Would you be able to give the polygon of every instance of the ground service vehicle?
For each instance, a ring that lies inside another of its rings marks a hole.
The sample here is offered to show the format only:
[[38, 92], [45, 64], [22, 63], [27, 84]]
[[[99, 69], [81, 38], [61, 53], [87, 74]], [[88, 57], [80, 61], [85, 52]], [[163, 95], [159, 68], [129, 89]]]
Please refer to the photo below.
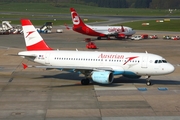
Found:
[[132, 36], [131, 39], [132, 40], [141, 40], [142, 38], [142, 36], [140, 35], [134, 35], [136, 36]]
[[171, 39], [174, 40], [179, 40], [180, 38], [179, 36], [172, 36]]
[[167, 35], [168, 36], [163, 36], [163, 39], [171, 39], [171, 37]]
[[152, 39], [158, 39], [158, 36], [156, 35], [149, 35], [149, 38]]
[[86, 48], [91, 49], [97, 49], [97, 45], [96, 47], [95, 43], [92, 42], [88, 42], [86, 46]]

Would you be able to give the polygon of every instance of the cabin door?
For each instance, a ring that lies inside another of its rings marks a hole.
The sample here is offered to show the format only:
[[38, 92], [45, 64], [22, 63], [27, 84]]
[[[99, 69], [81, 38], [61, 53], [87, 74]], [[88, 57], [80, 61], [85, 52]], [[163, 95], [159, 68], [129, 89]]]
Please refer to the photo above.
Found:
[[147, 56], [144, 56], [142, 57], [141, 68], [147, 68], [148, 57]]
[[45, 56], [45, 64], [50, 64], [49, 60], [50, 54], [51, 53], [46, 53]]

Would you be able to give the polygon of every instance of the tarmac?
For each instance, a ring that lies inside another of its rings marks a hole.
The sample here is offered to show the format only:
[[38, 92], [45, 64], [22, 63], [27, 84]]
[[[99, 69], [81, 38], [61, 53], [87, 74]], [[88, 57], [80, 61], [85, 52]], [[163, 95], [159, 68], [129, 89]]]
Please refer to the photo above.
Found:
[[[175, 70], [172, 74], [161, 76], [152, 76], [151, 78], [153, 86], [146, 86], [146, 81], [143, 77], [140, 79], [131, 79], [120, 76], [116, 76], [114, 82], [109, 85], [104, 85], [93, 83], [86, 86], [81, 85], [80, 80], [84, 77], [76, 73], [69, 73], [64, 71], [39, 69], [31, 68], [24, 70], [21, 63], [25, 63], [29, 65], [36, 65], [36, 63], [31, 62], [18, 56], [16, 56], [18, 52], [26, 50], [23, 35], [19, 34], [15, 35], [1, 35], [0, 38], [0, 120], [180, 120], [180, 67], [179, 69], [180, 61], [180, 48], [179, 50], [180, 40], [163, 40], [162, 35], [169, 35], [171, 36], [180, 34], [177, 32], [145, 31], [137, 31], [137, 34], [154, 34], [158, 35], [159, 39], [146, 39], [138, 41], [126, 40], [117, 40], [112, 38], [111, 40], [96, 40], [96, 37], [82, 35], [73, 31], [64, 29], [64, 33], [55, 33], [55, 29], [52, 34], [41, 34], [42, 36], [49, 46], [55, 49], [64, 50], [112, 51], [127, 52], [145, 52], [157, 54], [162, 56], [169, 62], [175, 66]], [[94, 50], [86, 48], [85, 38], [91, 38], [93, 42], [97, 45], [98, 49]]]

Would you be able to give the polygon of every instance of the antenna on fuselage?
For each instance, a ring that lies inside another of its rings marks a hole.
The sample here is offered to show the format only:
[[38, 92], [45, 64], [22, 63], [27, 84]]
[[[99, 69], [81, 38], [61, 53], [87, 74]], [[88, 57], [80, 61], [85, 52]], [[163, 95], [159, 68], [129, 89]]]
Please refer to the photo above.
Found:
[[149, 54], [147, 53], [149, 52], [145, 51], [146, 54]]
[[77, 47], [76, 50], [77, 51], [78, 51]]

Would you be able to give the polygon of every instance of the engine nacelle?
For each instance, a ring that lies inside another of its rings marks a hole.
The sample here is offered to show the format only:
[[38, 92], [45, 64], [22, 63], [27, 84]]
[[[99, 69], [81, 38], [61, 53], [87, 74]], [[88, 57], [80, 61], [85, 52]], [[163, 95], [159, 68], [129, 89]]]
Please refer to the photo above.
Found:
[[93, 81], [98, 83], [105, 84], [109, 84], [113, 82], [114, 78], [113, 73], [109, 71], [95, 71], [91, 74], [93, 75], [91, 76]]

